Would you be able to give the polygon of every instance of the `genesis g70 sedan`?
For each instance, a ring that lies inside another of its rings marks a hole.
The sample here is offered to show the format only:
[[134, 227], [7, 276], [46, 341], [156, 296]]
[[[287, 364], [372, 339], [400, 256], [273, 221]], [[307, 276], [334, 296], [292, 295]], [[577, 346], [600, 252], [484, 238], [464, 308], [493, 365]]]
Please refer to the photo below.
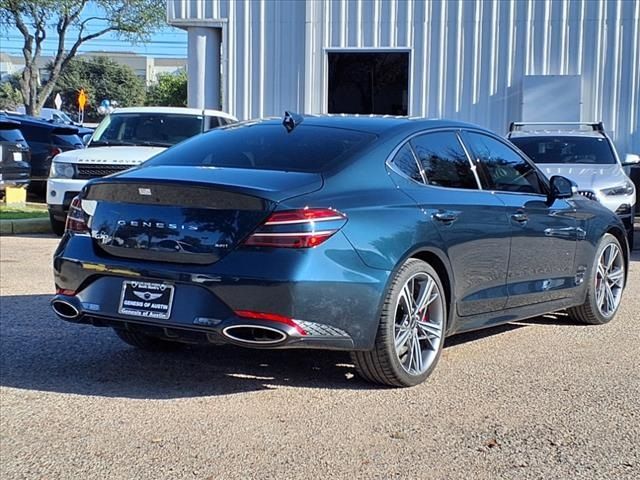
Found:
[[448, 121], [382, 117], [285, 115], [284, 119], [266, 119], [227, 126], [185, 141], [127, 172], [91, 181], [72, 202], [65, 234], [54, 256], [56, 294], [51, 303], [56, 313], [64, 320], [113, 328], [122, 340], [139, 348], [164, 349], [190, 343], [225, 343], [258, 348], [308, 348], [350, 350], [358, 373], [367, 380], [396, 387], [420, 384], [435, 368], [446, 336], [565, 309], [573, 319], [592, 324], [608, 323], [618, 311], [625, 284], [629, 253], [624, 227], [616, 215], [597, 203], [576, 194], [575, 184], [561, 176], [546, 179], [534, 164], [506, 140], [474, 125]]

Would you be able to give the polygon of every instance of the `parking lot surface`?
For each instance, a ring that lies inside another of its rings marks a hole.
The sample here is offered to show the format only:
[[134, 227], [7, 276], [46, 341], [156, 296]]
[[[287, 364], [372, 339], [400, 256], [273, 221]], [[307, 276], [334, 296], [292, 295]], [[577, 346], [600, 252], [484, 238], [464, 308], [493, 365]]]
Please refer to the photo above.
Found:
[[426, 383], [411, 389], [379, 388], [358, 379], [345, 353], [297, 351], [259, 351], [230, 347], [195, 347], [171, 354], [147, 354], [121, 343], [110, 330], [68, 324], [57, 319], [47, 305], [53, 292], [51, 257], [58, 240], [50, 237], [2, 237], [0, 241], [1, 305], [0, 328], [0, 476], [4, 479], [134, 479], [333, 478], [539, 478], [640, 479], [640, 253], [636, 249], [621, 310], [612, 324], [598, 327], [578, 325], [560, 313], [449, 339], [436, 371]]

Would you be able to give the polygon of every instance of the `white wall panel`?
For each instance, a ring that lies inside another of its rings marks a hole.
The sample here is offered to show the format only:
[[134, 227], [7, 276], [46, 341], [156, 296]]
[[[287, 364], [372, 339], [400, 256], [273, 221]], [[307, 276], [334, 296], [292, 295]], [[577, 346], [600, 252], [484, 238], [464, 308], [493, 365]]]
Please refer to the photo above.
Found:
[[399, 48], [411, 51], [409, 113], [414, 116], [445, 117], [474, 122], [503, 133], [511, 120], [520, 120], [523, 75], [580, 75], [582, 80], [582, 120], [604, 120], [621, 151], [640, 151], [640, 0], [432, 0], [168, 0], [168, 20], [181, 27], [209, 22], [223, 23], [223, 104], [226, 109], [241, 118], [281, 114], [286, 109], [318, 113], [327, 110], [327, 68], [326, 53], [328, 49], [360, 49]]

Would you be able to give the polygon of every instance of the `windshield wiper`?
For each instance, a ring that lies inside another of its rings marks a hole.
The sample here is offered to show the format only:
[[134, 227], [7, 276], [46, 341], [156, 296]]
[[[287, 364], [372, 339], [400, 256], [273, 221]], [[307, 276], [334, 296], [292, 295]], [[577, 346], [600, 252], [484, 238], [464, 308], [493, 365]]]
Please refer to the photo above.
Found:
[[171, 143], [158, 141], [141, 141], [134, 143], [137, 145], [151, 146], [162, 147], [170, 147], [174, 144]]
[[95, 145], [96, 146], [131, 146], [136, 145], [134, 144], [136, 143], [132, 142], [117, 140], [95, 140], [91, 142], [89, 146]]

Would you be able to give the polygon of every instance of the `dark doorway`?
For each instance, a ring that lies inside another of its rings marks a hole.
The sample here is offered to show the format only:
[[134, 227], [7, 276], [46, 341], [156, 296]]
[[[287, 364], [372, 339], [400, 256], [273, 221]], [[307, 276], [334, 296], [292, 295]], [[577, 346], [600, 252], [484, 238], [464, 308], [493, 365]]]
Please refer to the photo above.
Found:
[[365, 53], [343, 52], [328, 52], [328, 113], [407, 115], [407, 110], [409, 67], [409, 52], [377, 52]]

